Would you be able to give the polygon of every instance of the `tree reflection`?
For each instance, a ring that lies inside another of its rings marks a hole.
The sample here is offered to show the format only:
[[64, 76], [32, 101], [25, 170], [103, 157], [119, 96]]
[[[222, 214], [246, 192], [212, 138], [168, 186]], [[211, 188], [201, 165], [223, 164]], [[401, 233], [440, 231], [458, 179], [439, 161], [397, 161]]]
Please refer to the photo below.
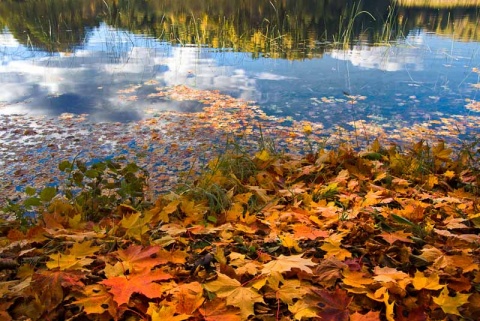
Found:
[[19, 42], [30, 47], [51, 52], [69, 52], [82, 45], [88, 36], [90, 29], [99, 25], [102, 20], [113, 27], [152, 36], [161, 40], [180, 45], [198, 45], [227, 50], [249, 52], [257, 57], [261, 55], [276, 58], [301, 59], [322, 55], [325, 49], [335, 45], [349, 46], [357, 42], [373, 45], [393, 41], [420, 27], [442, 34], [454, 34], [456, 39], [479, 40], [477, 28], [478, 15], [475, 5], [449, 9], [411, 8], [406, 0], [406, 7], [398, 7], [394, 1], [376, 0], [364, 1], [342, 0], [276, 0], [268, 1], [246, 0], [204, 0], [200, 1], [182, 0], [149, 1], [137, 0], [25, 0], [25, 1], [0, 1], [0, 26], [7, 27]]

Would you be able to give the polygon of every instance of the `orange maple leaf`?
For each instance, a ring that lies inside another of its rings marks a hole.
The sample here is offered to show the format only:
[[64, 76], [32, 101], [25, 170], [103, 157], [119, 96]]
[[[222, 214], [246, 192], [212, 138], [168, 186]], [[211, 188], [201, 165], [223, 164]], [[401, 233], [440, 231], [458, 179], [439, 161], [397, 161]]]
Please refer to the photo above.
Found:
[[173, 294], [173, 299], [176, 303], [176, 313], [182, 314], [191, 315], [201, 306], [205, 299], [203, 296], [203, 288], [201, 284], [197, 282], [193, 282], [180, 285], [176, 287], [169, 292]]
[[380, 321], [380, 312], [374, 311], [369, 311], [368, 313], [364, 315], [357, 312], [354, 313], [350, 315], [350, 321]]
[[161, 281], [171, 279], [171, 275], [161, 270], [155, 270], [154, 272], [146, 271], [140, 274], [131, 274], [127, 276], [120, 276], [114, 277], [104, 280], [100, 283], [110, 287], [109, 292], [113, 294], [115, 302], [120, 306], [120, 305], [128, 303], [130, 298], [133, 293], [140, 293], [149, 298], [157, 298], [161, 297], [164, 291], [164, 287], [160, 284], [159, 284], [154, 281]]
[[218, 297], [210, 301], [206, 301], [199, 310], [199, 311], [206, 321], [241, 321], [242, 319], [240, 315], [240, 311], [238, 308], [234, 308], [227, 305], [224, 299]]
[[150, 270], [157, 265], [164, 264], [168, 262], [165, 258], [156, 256], [161, 248], [158, 246], [145, 247], [144, 249], [141, 245], [130, 245], [126, 250], [121, 249], [115, 252], [116, 256], [121, 260], [124, 270], [133, 273], [138, 272], [145, 269]]

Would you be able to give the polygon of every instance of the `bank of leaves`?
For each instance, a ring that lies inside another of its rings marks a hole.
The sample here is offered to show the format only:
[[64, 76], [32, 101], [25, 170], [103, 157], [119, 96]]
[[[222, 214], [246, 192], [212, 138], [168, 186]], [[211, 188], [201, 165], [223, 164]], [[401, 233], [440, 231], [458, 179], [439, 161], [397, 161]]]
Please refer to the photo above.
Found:
[[474, 149], [453, 152], [442, 143], [432, 146], [420, 142], [403, 151], [396, 147], [383, 147], [376, 140], [367, 150], [360, 152], [346, 146], [302, 156], [276, 155], [266, 148], [251, 157], [238, 151], [229, 153], [211, 162], [201, 177], [171, 193], [160, 197], [149, 208], [140, 210], [124, 203], [98, 221], [88, 221], [80, 206], [73, 206], [70, 198], [54, 197], [40, 214], [37, 224], [23, 230], [14, 224], [3, 224], [0, 257], [0, 315], [2, 320], [343, 320], [479, 320], [480, 316], [479, 230], [480, 226], [478, 153]]

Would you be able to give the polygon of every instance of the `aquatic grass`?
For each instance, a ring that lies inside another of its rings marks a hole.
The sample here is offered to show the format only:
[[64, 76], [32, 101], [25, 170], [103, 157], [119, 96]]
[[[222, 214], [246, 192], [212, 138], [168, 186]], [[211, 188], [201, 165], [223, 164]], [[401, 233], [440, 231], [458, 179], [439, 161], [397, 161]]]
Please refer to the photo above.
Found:
[[397, 6], [397, 1], [393, 1], [388, 7], [388, 14], [386, 19], [383, 23], [382, 30], [379, 39], [374, 40], [376, 43], [385, 44], [390, 44], [392, 40], [397, 40], [405, 37], [405, 29], [406, 21], [400, 22], [399, 20]]
[[358, 2], [354, 2], [352, 6], [346, 6], [343, 12], [340, 16], [340, 19], [337, 34], [337, 39], [333, 34], [333, 45], [336, 46], [341, 45], [344, 49], [349, 48], [352, 43], [354, 34], [354, 27], [356, 19], [360, 16], [365, 14], [371, 17], [375, 22], [375, 17], [369, 12], [361, 9], [362, 0]]

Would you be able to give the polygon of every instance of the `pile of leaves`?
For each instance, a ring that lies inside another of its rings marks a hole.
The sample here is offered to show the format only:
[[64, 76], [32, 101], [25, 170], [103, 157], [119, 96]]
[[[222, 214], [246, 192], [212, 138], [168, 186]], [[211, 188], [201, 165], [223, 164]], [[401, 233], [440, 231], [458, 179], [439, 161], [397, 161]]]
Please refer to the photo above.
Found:
[[344, 146], [303, 156], [275, 155], [267, 147], [252, 157], [242, 153], [229, 153], [211, 162], [203, 175], [194, 182], [159, 198], [147, 209], [140, 210], [124, 203], [98, 221], [87, 220], [80, 207], [59, 196], [53, 198], [43, 209], [35, 226], [24, 229], [14, 223], [2, 225], [0, 257], [0, 319], [5, 320], [287, 320], [470, 320], [480, 320], [480, 235], [479, 183], [478, 152], [454, 152], [441, 143], [431, 146], [421, 142], [404, 151], [394, 146], [385, 149], [376, 140], [367, 150], [360, 152]]

